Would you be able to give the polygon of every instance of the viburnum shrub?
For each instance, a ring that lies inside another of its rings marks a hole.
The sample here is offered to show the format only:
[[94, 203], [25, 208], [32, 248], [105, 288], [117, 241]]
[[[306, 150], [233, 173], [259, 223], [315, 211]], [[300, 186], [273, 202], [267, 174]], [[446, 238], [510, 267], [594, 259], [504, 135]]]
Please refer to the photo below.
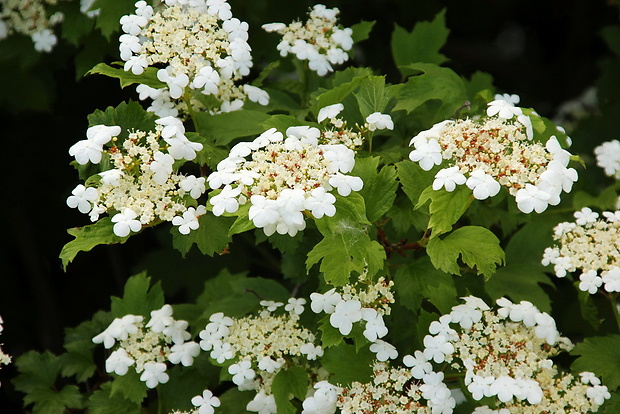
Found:
[[[450, 69], [440, 51], [448, 35], [444, 11], [409, 31], [396, 27], [389, 49], [402, 80], [392, 84], [376, 68], [357, 64], [375, 21], [344, 26], [340, 9], [317, 4], [293, 22], [262, 22], [263, 43], [254, 44], [249, 24], [236, 16], [235, 0], [140, 0], [115, 18], [119, 58], [93, 67], [88, 75], [115, 78], [132, 98], [92, 113], [84, 123], [84, 131], [67, 150], [76, 172], [75, 185], [65, 204], [86, 216], [87, 225], [67, 230], [72, 237], [59, 254], [64, 267], [99, 245], [124, 243], [152, 231], [201, 275], [200, 286], [187, 300], [168, 294], [148, 269], [127, 277], [123, 295], [111, 297], [110, 306], [67, 332], [64, 353], [29, 351], [16, 358], [15, 388], [24, 394], [24, 406], [34, 413], [257, 413], [261, 414], [404, 413], [617, 413], [620, 409], [620, 224], [619, 200], [620, 146], [615, 139], [597, 145], [575, 144], [563, 126], [520, 103], [520, 96], [496, 88], [491, 77], [479, 72], [467, 77]], [[9, 1], [0, 11], [0, 37], [30, 35], [37, 51], [53, 53], [55, 27], [65, 24], [53, 1], [31, 1], [32, 14], [20, 10], [21, 1]], [[113, 4], [81, 1], [82, 16], [108, 29]], [[603, 169], [606, 180], [595, 187], [580, 180], [589, 170]], [[276, 62], [253, 58], [271, 40]], [[175, 284], [184, 285], [186, 274], [174, 270]], [[0, 351], [0, 364], [12, 362]]]

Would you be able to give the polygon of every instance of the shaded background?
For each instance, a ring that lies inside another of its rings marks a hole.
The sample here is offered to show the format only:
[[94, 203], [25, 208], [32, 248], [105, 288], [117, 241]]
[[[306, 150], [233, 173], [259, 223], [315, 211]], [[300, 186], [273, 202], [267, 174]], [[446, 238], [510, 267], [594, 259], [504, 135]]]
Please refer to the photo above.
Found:
[[[63, 330], [90, 318], [95, 311], [109, 308], [109, 295], [120, 295], [126, 278], [144, 268], [163, 281], [165, 290], [180, 297], [192, 296], [201, 285], [206, 269], [200, 267], [200, 258], [195, 256], [190, 267], [180, 254], [164, 248], [168, 242], [164, 232], [151, 229], [119, 246], [99, 246], [90, 252], [81, 254], [63, 271], [58, 255], [63, 245], [72, 239], [66, 232], [66, 228], [88, 224], [84, 216], [66, 206], [65, 199], [79, 182], [67, 151], [72, 144], [84, 137], [88, 114], [134, 96], [130, 90], [121, 90], [117, 80], [94, 76], [82, 78], [76, 70], [76, 54], [81, 47], [61, 43], [51, 55], [32, 55], [33, 62], [25, 73], [17, 65], [14, 57], [4, 52], [0, 41], [0, 114], [3, 148], [3, 175], [2, 212], [4, 244], [0, 261], [0, 314], [4, 320], [4, 331], [0, 337], [4, 351], [15, 357], [30, 349], [62, 352]], [[451, 60], [446, 64], [459, 74], [467, 76], [478, 70], [491, 74], [499, 91], [520, 94], [522, 106], [535, 108], [541, 115], [552, 118], [562, 103], [578, 96], [600, 78], [602, 65], [612, 54], [599, 35], [600, 28], [618, 24], [618, 7], [611, 1], [432, 1], [325, 1], [328, 7], [340, 7], [342, 24], [349, 26], [363, 20], [377, 21], [368, 41], [358, 44], [355, 65], [367, 65], [388, 76], [388, 81], [399, 82], [398, 73], [392, 62], [389, 48], [390, 36], [395, 24], [411, 31], [416, 21], [431, 20], [442, 8], [447, 8], [446, 21], [451, 33], [442, 52]], [[286, 23], [304, 16], [311, 2], [283, 0], [230, 0], [234, 15], [250, 24], [255, 66], [274, 55], [256, 46], [274, 41], [260, 32], [260, 24], [277, 21]], [[21, 412], [20, 397], [13, 392], [9, 379], [16, 373], [13, 366], [0, 369], [0, 412]], [[98, 51], [107, 62], [118, 60], [116, 41], [101, 41]], [[620, 138], [620, 133], [612, 137], [614, 129], [609, 127], [589, 139], [600, 141]], [[255, 258], [221, 258], [221, 265], [234, 260], [237, 266], [250, 265]], [[32, 47], [26, 40], [23, 47]]]

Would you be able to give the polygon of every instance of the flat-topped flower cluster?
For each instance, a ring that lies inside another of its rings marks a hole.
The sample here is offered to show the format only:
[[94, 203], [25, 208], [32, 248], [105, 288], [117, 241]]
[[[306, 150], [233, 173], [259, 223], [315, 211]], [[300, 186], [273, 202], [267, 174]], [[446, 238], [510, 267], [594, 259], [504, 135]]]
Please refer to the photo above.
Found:
[[137, 87], [141, 99], [153, 99], [152, 105], [148, 109], [162, 117], [183, 115], [189, 111], [188, 104], [195, 110], [207, 110], [213, 112], [225, 112], [240, 109], [247, 98], [264, 105], [268, 103], [269, 95], [260, 88], [247, 84], [238, 85], [237, 81], [248, 75], [253, 65], [251, 51], [248, 41], [248, 24], [232, 16], [231, 7], [226, 1], [206, 0], [186, 1], [168, 0], [155, 9], [143, 1], [136, 2], [135, 14], [123, 16], [120, 21], [124, 34], [119, 37], [120, 56], [125, 62], [124, 69], [138, 75], [143, 73], [147, 67], [166, 67], [157, 71], [157, 78], [168, 86], [156, 89], [144, 84]]
[[319, 144], [320, 130], [314, 127], [299, 126], [287, 128], [285, 136], [274, 128], [267, 130], [251, 142], [240, 142], [232, 147], [228, 157], [219, 163], [216, 170], [208, 176], [207, 181], [212, 189], [224, 188], [208, 200], [213, 206], [213, 213], [217, 216], [227, 213], [234, 213], [249, 200], [250, 206], [248, 216], [257, 228], [262, 228], [267, 236], [276, 232], [293, 236], [306, 227], [304, 212], [309, 212], [316, 218], [335, 215], [336, 209], [334, 205], [336, 198], [330, 191], [335, 188], [341, 196], [347, 196], [353, 191], [359, 191], [364, 184], [359, 177], [347, 175], [355, 165], [355, 152], [343, 144]]
[[54, 26], [63, 21], [64, 15], [60, 12], [56, 12], [50, 15], [47, 10], [47, 6], [52, 6], [57, 4], [58, 0], [3, 0], [0, 10], [0, 41], [13, 34], [18, 34], [30, 37], [34, 44], [35, 51], [50, 53], [59, 41], [54, 31]]
[[349, 59], [347, 52], [353, 47], [352, 28], [342, 28], [338, 23], [339, 9], [335, 8], [330, 9], [321, 4], [316, 4], [308, 13], [308, 20], [304, 22], [296, 21], [286, 25], [282, 23], [271, 23], [261, 26], [266, 32], [275, 32], [283, 36], [277, 47], [283, 57], [292, 54], [299, 60], [307, 61], [309, 68], [314, 71], [321, 77], [333, 71], [333, 65], [340, 65]]
[[[268, 414], [277, 412], [275, 400], [271, 390], [272, 381], [279, 372], [293, 366], [306, 368], [310, 376], [317, 381], [325, 379], [328, 374], [312, 362], [323, 355], [323, 350], [320, 345], [315, 345], [316, 339], [313, 333], [299, 325], [300, 314], [304, 312], [305, 298], [290, 298], [287, 304], [268, 300], [260, 302], [263, 307], [259, 314], [238, 318], [231, 318], [220, 312], [210, 316], [210, 321], [200, 333], [200, 347], [205, 351], [210, 352], [210, 357], [218, 363], [226, 366], [234, 384], [241, 390], [253, 390], [257, 393], [247, 406], [246, 410]], [[280, 312], [280, 307], [284, 307], [284, 312]]]
[[94, 125], [87, 130], [87, 139], [79, 141], [70, 148], [69, 153], [74, 156], [78, 164], [100, 164], [113, 167], [93, 176], [85, 183], [77, 186], [67, 200], [69, 206], [89, 215], [92, 221], [97, 221], [102, 213], [113, 214], [114, 233], [121, 238], [140, 230], [142, 226], [161, 221], [169, 221], [178, 227], [181, 234], [188, 234], [190, 230], [198, 228], [198, 217], [206, 211], [205, 206], [187, 207], [205, 192], [205, 178], [176, 173], [175, 162], [193, 160], [202, 148], [202, 144], [187, 140], [182, 122], [178, 118], [167, 117], [156, 120], [156, 127], [150, 131], [127, 131], [128, 137], [119, 143], [118, 137], [121, 133], [120, 126]]
[[410, 159], [418, 163], [423, 170], [427, 171], [447, 160], [447, 165], [437, 172], [433, 184], [434, 191], [443, 188], [453, 192], [457, 185], [465, 185], [471, 189], [475, 198], [481, 200], [497, 195], [503, 186], [515, 199], [520, 210], [526, 213], [536, 212], [541, 213], [550, 205], [559, 205], [561, 192], [570, 192], [578, 177], [577, 170], [567, 167], [572, 155], [564, 149], [554, 135], [544, 143], [534, 140], [529, 116], [525, 115], [522, 109], [513, 105], [519, 98], [499, 95], [488, 105], [487, 116], [480, 119], [447, 120], [437, 124], [413, 138], [410, 144], [416, 148], [410, 153]]
[[411, 367], [414, 377], [419, 378], [432, 369], [432, 362], [449, 364], [450, 368], [464, 375], [464, 383], [472, 398], [477, 401], [487, 398], [493, 398], [493, 410], [487, 406], [474, 412], [499, 412], [503, 409], [510, 413], [573, 412], [596, 412], [606, 399], [610, 399], [610, 393], [592, 373], [582, 373], [577, 377], [571, 374], [560, 373], [550, 358], [562, 352], [569, 351], [574, 347], [570, 340], [559, 333], [554, 320], [549, 314], [539, 311], [532, 303], [525, 301], [514, 303], [505, 298], [497, 299], [498, 308], [494, 311], [481, 299], [472, 296], [464, 298], [465, 303], [453, 307], [451, 313], [430, 324], [429, 333], [424, 339], [425, 349], [403, 358], [404, 364]]
[[140, 376], [140, 380], [144, 382], [148, 388], [154, 388], [159, 384], [168, 383], [169, 376], [166, 372], [168, 367], [167, 362], [189, 366], [193, 364], [194, 358], [200, 354], [200, 345], [196, 342], [190, 341], [191, 335], [188, 331], [188, 322], [183, 320], [177, 320], [172, 317], [173, 311], [171, 305], [164, 305], [161, 309], [152, 311], [149, 320], [145, 325], [144, 316], [129, 314], [116, 319], [102, 332], [91, 340], [97, 344], [103, 344], [106, 349], [117, 347], [106, 360], [106, 372], [122, 376], [126, 374], [131, 366]]
[[553, 247], [546, 247], [542, 261], [545, 266], [554, 265], [554, 271], [557, 277], [565, 277], [569, 272], [580, 271], [579, 286], [580, 290], [594, 294], [601, 289], [607, 292], [620, 292], [620, 211], [604, 211], [601, 216], [587, 207], [574, 213], [575, 222], [562, 222], [555, 226], [553, 238], [556, 243]]

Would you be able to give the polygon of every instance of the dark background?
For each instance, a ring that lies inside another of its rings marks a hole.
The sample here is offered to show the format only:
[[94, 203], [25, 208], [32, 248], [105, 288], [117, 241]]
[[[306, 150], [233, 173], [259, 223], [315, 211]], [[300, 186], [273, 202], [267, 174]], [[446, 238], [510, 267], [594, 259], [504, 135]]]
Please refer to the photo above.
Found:
[[[4, 245], [0, 262], [0, 314], [4, 320], [4, 331], [0, 337], [4, 351], [15, 357], [30, 349], [62, 352], [63, 330], [90, 318], [95, 311], [108, 308], [110, 295], [121, 295], [124, 280], [152, 260], [152, 252], [162, 244], [156, 231], [148, 231], [122, 245], [100, 246], [90, 252], [81, 254], [63, 271], [58, 255], [63, 245], [71, 240], [66, 228], [88, 224], [84, 216], [66, 206], [65, 199], [79, 182], [67, 151], [72, 144], [84, 137], [88, 114], [133, 96], [130, 91], [120, 89], [118, 81], [96, 76], [76, 79], [74, 55], [77, 47], [61, 44], [53, 54], [42, 56], [32, 68], [37, 82], [0, 90], [0, 122], [3, 147], [2, 172], [2, 216]], [[507, 1], [403, 1], [325, 1], [328, 7], [339, 6], [343, 25], [349, 26], [361, 20], [377, 21], [369, 39], [358, 45], [356, 64], [372, 66], [388, 76], [388, 81], [398, 82], [397, 70], [392, 66], [389, 45], [391, 31], [396, 23], [410, 31], [416, 21], [431, 20], [442, 8], [447, 8], [446, 21], [451, 33], [443, 52], [450, 60], [447, 65], [462, 75], [469, 75], [478, 70], [491, 74], [499, 91], [520, 94], [522, 106], [535, 108], [542, 116], [553, 117], [560, 104], [579, 95], [601, 76], [601, 61], [612, 55], [599, 35], [600, 28], [618, 23], [618, 8], [613, 2], [581, 0]], [[260, 24], [274, 21], [289, 22], [302, 17], [313, 3], [297, 1], [252, 1], [230, 0], [234, 15], [249, 22], [251, 27], [250, 42], [263, 36], [259, 31]], [[0, 412], [21, 412], [20, 395], [13, 391], [9, 379], [16, 373], [13, 365], [0, 369]], [[20, 77], [15, 72], [20, 70], [14, 61], [1, 59], [0, 76]], [[177, 253], [166, 257], [169, 266], [181, 269], [171, 278], [183, 278], [181, 255]], [[112, 41], [105, 61], [114, 61], [117, 45]], [[260, 65], [261, 51], [254, 47], [254, 62]], [[21, 99], [20, 88], [33, 88]]]

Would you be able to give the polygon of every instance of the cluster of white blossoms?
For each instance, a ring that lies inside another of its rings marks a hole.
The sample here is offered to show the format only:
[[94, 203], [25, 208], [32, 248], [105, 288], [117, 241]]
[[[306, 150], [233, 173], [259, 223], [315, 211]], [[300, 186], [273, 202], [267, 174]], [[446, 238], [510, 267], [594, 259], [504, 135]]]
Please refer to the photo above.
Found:
[[335, 8], [330, 9], [321, 4], [316, 4], [308, 13], [309, 19], [304, 23], [296, 21], [288, 25], [281, 23], [269, 23], [261, 26], [266, 32], [275, 32], [283, 36], [277, 47], [282, 57], [286, 57], [289, 53], [295, 55], [297, 59], [307, 61], [309, 68], [321, 76], [333, 71], [333, 65], [344, 64], [349, 58], [347, 53], [352, 47], [354, 42], [352, 38], [352, 28], [342, 28], [338, 23], [339, 9]]
[[521, 108], [514, 105], [519, 97], [497, 95], [496, 100], [490, 103], [487, 112], [488, 116], [478, 120], [469, 119], [444, 121], [421, 133], [412, 139], [410, 144], [416, 148], [410, 153], [410, 159], [418, 163], [423, 170], [427, 171], [447, 160], [447, 165], [436, 173], [432, 187], [435, 191], [443, 188], [453, 192], [457, 185], [465, 185], [473, 190], [473, 196], [480, 200], [495, 196], [503, 186], [514, 196], [518, 207], [523, 213], [542, 212], [550, 205], [559, 205], [561, 192], [570, 192], [578, 177], [577, 170], [567, 167], [572, 155], [564, 149], [554, 135], [543, 144], [534, 140], [530, 119]]
[[[0, 347], [0, 366], [2, 365], [6, 365], [10, 363], [12, 359], [10, 355], [6, 354]], [[3, 325], [3, 320], [0, 316], [0, 332], [1, 334], [4, 328]]]
[[4, 39], [13, 34], [18, 34], [30, 37], [33, 41], [35, 50], [46, 53], [51, 52], [54, 47], [59, 41], [53, 30], [54, 26], [63, 21], [64, 15], [60, 12], [55, 12], [49, 16], [46, 8], [57, 4], [58, 0], [3, 0], [0, 10], [0, 40]]
[[618, 181], [620, 178], [620, 141], [616, 140], [605, 142], [594, 148], [594, 152], [596, 159], [596, 163], [598, 167], [602, 168], [607, 176], [613, 177]]
[[[200, 333], [200, 347], [205, 351], [210, 352], [210, 357], [218, 363], [226, 366], [234, 384], [241, 390], [255, 390], [256, 394], [245, 409], [263, 414], [277, 413], [275, 399], [271, 391], [271, 384], [278, 372], [291, 366], [305, 367], [312, 378], [321, 381], [327, 377], [329, 373], [310, 363], [323, 355], [323, 350], [320, 345], [315, 345], [316, 338], [312, 332], [299, 325], [300, 314], [304, 312], [305, 298], [290, 298], [287, 304], [273, 301], [261, 301], [263, 308], [258, 314], [235, 319], [227, 316], [220, 312], [210, 316], [209, 322]], [[284, 307], [284, 313], [278, 311], [280, 307]]]
[[554, 229], [553, 237], [556, 245], [545, 249], [542, 262], [545, 266], [554, 265], [554, 271], [557, 277], [564, 278], [568, 272], [581, 271], [579, 287], [580, 290], [594, 294], [603, 289], [607, 292], [620, 292], [620, 211], [606, 211], [602, 213], [603, 218], [599, 218], [599, 214], [586, 207], [574, 213], [575, 221], [559, 223]]
[[217, 169], [206, 178], [212, 189], [224, 188], [219, 192], [213, 192], [209, 200], [213, 207], [213, 214], [219, 216], [225, 213], [234, 213], [249, 200], [250, 206], [248, 214], [249, 218], [257, 228], [262, 228], [267, 236], [275, 233], [295, 235], [306, 227], [304, 213], [309, 212], [317, 219], [327, 216], [333, 216], [336, 212], [335, 202], [336, 198], [330, 191], [335, 188], [341, 196], [347, 196], [353, 191], [361, 190], [364, 182], [358, 177], [347, 175], [355, 166], [355, 151], [342, 144], [319, 144], [320, 129], [308, 126], [297, 126], [286, 129], [286, 137], [274, 128], [269, 129], [250, 142], [240, 142], [232, 147], [228, 156], [218, 164]]
[[154, 388], [159, 384], [168, 383], [167, 362], [191, 366], [195, 357], [200, 354], [200, 345], [196, 342], [190, 341], [191, 335], [188, 331], [188, 322], [183, 320], [176, 320], [172, 317], [173, 311], [171, 306], [167, 304], [160, 309], [151, 312], [149, 321], [145, 325], [143, 316], [129, 314], [115, 320], [102, 332], [91, 340], [97, 344], [102, 343], [107, 350], [114, 347], [118, 341], [118, 345], [106, 360], [106, 372], [122, 376], [126, 374], [131, 366], [140, 376], [140, 380], [144, 382], [148, 388]]
[[423, 340], [425, 349], [403, 358], [405, 365], [410, 366], [413, 377], [419, 378], [432, 370], [431, 361], [439, 364], [446, 363], [454, 370], [464, 375], [464, 384], [473, 399], [479, 401], [485, 398], [492, 398], [495, 411], [486, 406], [479, 409], [476, 413], [497, 413], [504, 409], [508, 413], [573, 412], [578, 413], [595, 412], [611, 394], [592, 373], [581, 373], [579, 377], [564, 373], [560, 373], [550, 358], [562, 352], [571, 350], [573, 345], [569, 339], [560, 335], [554, 320], [549, 314], [540, 311], [530, 302], [513, 303], [504, 297], [497, 300], [498, 309], [494, 311], [481, 299], [472, 296], [464, 298], [465, 303], [453, 307], [450, 314], [444, 315], [430, 325], [429, 334]]
[[182, 112], [188, 111], [188, 104], [195, 110], [207, 110], [211, 112], [225, 112], [241, 109], [246, 99], [265, 105], [269, 103], [269, 95], [263, 89], [247, 84], [238, 85], [238, 81], [249, 74], [253, 65], [250, 47], [248, 43], [248, 24], [232, 16], [230, 5], [224, 0], [167, 0], [155, 9], [142, 0], [135, 3], [135, 14], [122, 16], [120, 22], [123, 32], [119, 39], [120, 58], [125, 62], [124, 69], [138, 75], [142, 74], [147, 67], [165, 67], [157, 71], [157, 78], [168, 86], [158, 89], [142, 84], [137, 87], [140, 99], [152, 99], [152, 105], [147, 109], [161, 116], [180, 116]]
[[337, 289], [333, 288], [324, 293], [311, 293], [310, 298], [312, 311], [318, 314], [323, 312], [329, 315], [329, 322], [331, 326], [339, 330], [342, 335], [349, 335], [353, 329], [355, 323], [364, 323], [363, 336], [371, 343], [370, 350], [374, 352], [378, 360], [383, 362], [397, 357], [398, 353], [395, 347], [387, 342], [380, 339], [386, 336], [388, 331], [382, 316], [391, 314], [391, 304], [395, 302], [392, 290], [393, 282], [381, 277], [376, 281], [371, 280], [364, 271], [359, 277], [355, 284], [347, 284]]
[[187, 140], [182, 122], [177, 118], [167, 117], [156, 120], [156, 128], [152, 131], [128, 131], [128, 137], [121, 142], [117, 143], [121, 128], [117, 126], [96, 125], [87, 129], [87, 139], [79, 141], [70, 148], [69, 154], [75, 157], [78, 164], [83, 165], [88, 163], [108, 165], [108, 160], [112, 167], [86, 180], [88, 185], [79, 184], [67, 199], [68, 206], [90, 216], [91, 221], [97, 221], [102, 213], [112, 214], [113, 230], [117, 236], [124, 237], [133, 232], [139, 232], [142, 226], [167, 220], [178, 227], [180, 233], [185, 234], [198, 228], [198, 217], [206, 212], [205, 206], [187, 207], [187, 203], [192, 204], [206, 191], [206, 178], [176, 173], [177, 165], [180, 161], [193, 160], [202, 148], [202, 144]]
[[317, 117], [317, 121], [325, 127], [321, 130], [321, 134], [318, 138], [319, 144], [342, 144], [352, 149], [358, 149], [364, 142], [364, 134], [370, 132], [386, 129], [393, 130], [394, 124], [390, 115], [377, 112], [371, 114], [367, 116], [365, 124], [361, 126], [357, 125], [357, 132], [347, 126], [347, 121], [337, 116], [344, 108], [344, 104], [339, 103], [320, 108]]
[[[451, 414], [456, 404], [450, 390], [443, 381], [443, 373], [431, 372], [426, 373], [423, 378], [413, 377], [410, 369], [391, 367], [387, 362], [377, 362], [373, 367], [374, 372], [371, 381], [367, 383], [353, 382], [348, 386], [336, 389], [333, 394], [334, 401], [333, 406], [339, 408], [342, 414], [404, 414], [408, 413], [431, 414]], [[330, 414], [336, 411], [303, 410], [303, 414]], [[315, 392], [313, 397], [316, 401], [321, 394]]]

